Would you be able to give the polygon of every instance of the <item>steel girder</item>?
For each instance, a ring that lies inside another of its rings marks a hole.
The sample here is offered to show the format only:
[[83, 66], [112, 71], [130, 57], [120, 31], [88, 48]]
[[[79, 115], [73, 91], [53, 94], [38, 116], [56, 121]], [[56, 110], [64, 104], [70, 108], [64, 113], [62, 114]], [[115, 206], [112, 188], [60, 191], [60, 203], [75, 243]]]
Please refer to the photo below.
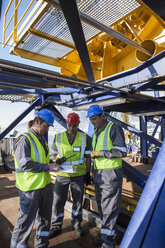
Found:
[[2, 140], [15, 126], [25, 117], [36, 107], [41, 104], [41, 98], [38, 98], [35, 102], [30, 105], [27, 109], [10, 124], [0, 135], [0, 140]]
[[165, 141], [164, 141], [151, 173], [148, 179], [140, 199], [133, 215], [120, 246], [120, 248], [126, 248], [124, 247], [131, 248], [138, 247], [149, 248], [147, 247], [153, 248], [157, 247], [164, 248], [165, 240], [164, 229], [165, 231], [165, 224], [164, 220], [165, 216], [164, 206], [165, 196], [165, 169], [164, 165], [165, 155], [164, 151], [165, 149]]

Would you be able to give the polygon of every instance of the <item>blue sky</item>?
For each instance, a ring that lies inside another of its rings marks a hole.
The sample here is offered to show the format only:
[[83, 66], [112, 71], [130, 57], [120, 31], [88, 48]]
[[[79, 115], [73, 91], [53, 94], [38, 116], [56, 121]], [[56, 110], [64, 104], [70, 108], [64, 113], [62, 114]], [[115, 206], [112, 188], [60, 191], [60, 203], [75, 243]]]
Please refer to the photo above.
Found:
[[[3, 59], [20, 63], [46, 69], [57, 71], [59, 71], [59, 68], [51, 66], [41, 63], [33, 61], [18, 57], [19, 56], [11, 55], [9, 53], [10, 48], [11, 47], [7, 46], [4, 48], [2, 48], [2, 44], [3, 28], [3, 21], [4, 13], [9, 2], [9, 0], [2, 0], [2, 10], [0, 22], [0, 59]], [[12, 103], [8, 101], [0, 101], [0, 116], [1, 114], [0, 123], [0, 127], [6, 127], [21, 113], [29, 106], [29, 104], [23, 103]], [[27, 121], [33, 118], [34, 116], [33, 112], [21, 121], [23, 122]], [[23, 0], [26, 1], [28, 0]]]

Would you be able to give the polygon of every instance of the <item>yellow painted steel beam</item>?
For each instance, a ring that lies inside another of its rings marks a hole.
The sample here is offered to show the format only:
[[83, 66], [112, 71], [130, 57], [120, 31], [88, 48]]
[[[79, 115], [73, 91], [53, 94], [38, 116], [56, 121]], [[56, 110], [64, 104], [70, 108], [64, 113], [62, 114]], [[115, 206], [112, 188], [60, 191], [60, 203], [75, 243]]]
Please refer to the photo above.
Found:
[[69, 69], [73, 71], [73, 73], [77, 73], [80, 67], [80, 64], [77, 64], [71, 61], [68, 61], [63, 59], [59, 59], [59, 60], [42, 55], [28, 51], [27, 51], [16, 47], [12, 49], [12, 53], [14, 52], [15, 54], [24, 58], [25, 58], [36, 61], [51, 65], [59, 67], [63, 67], [69, 70]]
[[[26, 37], [28, 33], [28, 29], [33, 25], [35, 25], [37, 21], [41, 18], [48, 8], [49, 7], [47, 3], [43, 3], [42, 0], [38, 0], [36, 4], [32, 10], [26, 18], [23, 23], [17, 31], [17, 41], [16, 39], [15, 44], [16, 46], [20, 44], [24, 38], [25, 37]], [[34, 1], [35, 0], [32, 0], [29, 4], [27, 8], [20, 19], [16, 26], [17, 27], [25, 16], [27, 12], [31, 6]], [[13, 30], [5, 43], [5, 46], [8, 43], [12, 36], [13, 34]], [[12, 41], [8, 44], [11, 46], [13, 46], [13, 41]], [[25, 31], [24, 29], [25, 27]], [[20, 33], [22, 32], [22, 34]], [[5, 37], [5, 34], [4, 35]], [[21, 37], [20, 35], [21, 34]]]
[[102, 78], [104, 78], [111, 75], [116, 74], [118, 71], [118, 65], [116, 61], [112, 59], [117, 53], [118, 52], [117, 48], [111, 45], [110, 42], [105, 42], [104, 48], [104, 52], [102, 68]]
[[74, 49], [76, 48], [74, 44], [58, 38], [48, 34], [32, 28], [30, 28], [29, 31], [31, 34], [47, 40], [63, 45], [71, 48]]
[[95, 196], [95, 193], [86, 189], [85, 192], [87, 194], [92, 195], [90, 196]]
[[[142, 52], [150, 56], [151, 55], [150, 53], [147, 49], [142, 47], [141, 45], [134, 41], [129, 38], [116, 30], [112, 28], [107, 26], [100, 22], [96, 20], [90, 16], [84, 13], [79, 11], [80, 19], [84, 22], [95, 28], [105, 32], [126, 43], [128, 45], [132, 46]], [[55, 7], [61, 9], [61, 7], [58, 1], [56, 0], [46, 0], [47, 2], [51, 4]]]
[[16, 27], [18, 27], [20, 23], [23, 19], [26, 14], [32, 5], [34, 1], [35, 0], [32, 0], [29, 4], [25, 11], [18, 22]]
[[[18, 36], [19, 36], [23, 29], [26, 27], [26, 30], [25, 28], [24, 33], [28, 31], [27, 30], [33, 25], [35, 25], [35, 24], [43, 15], [47, 9], [48, 7], [48, 5], [41, 0], [39, 0], [34, 7], [19, 29], [18, 32]], [[30, 3], [26, 11], [25, 11], [26, 13], [29, 7], [30, 9], [31, 4], [32, 3]], [[35, 12], [36, 14], [34, 17]], [[37, 11], [38, 9], [38, 13]]]
[[17, 26], [18, 12], [18, 0], [15, 0], [14, 15], [14, 23], [13, 38], [14, 43], [15, 42], [17, 38], [17, 27], [15, 26]]
[[120, 204], [121, 208], [127, 209], [126, 210], [133, 213], [135, 211], [135, 207], [133, 207], [125, 203], [121, 202], [121, 206]]
[[140, 33], [139, 35], [142, 41], [148, 39], [153, 39], [154, 41], [154, 38], [161, 34], [162, 30], [163, 32], [163, 27], [162, 27], [154, 16], [153, 17], [152, 15], [146, 24], [144, 28]]
[[[95, 196], [95, 190], [94, 186], [90, 185], [86, 186], [85, 187], [85, 193], [86, 193], [92, 196]], [[123, 201], [136, 206], [138, 202], [137, 200], [130, 198], [126, 197], [122, 195], [122, 199]]]
[[14, 0], [10, 0], [10, 1], [4, 14], [6, 16], [13, 1]]
[[51, 65], [54, 65], [60, 67], [60, 61], [57, 60], [46, 56], [35, 53], [21, 49], [20, 48], [14, 47], [12, 50], [12, 54], [13, 52], [17, 55], [21, 57], [36, 61]]
[[[6, 27], [7, 29], [6, 24], [6, 17], [11, 5], [13, 1], [14, 0], [10, 0], [10, 1], [4, 14], [4, 18], [3, 31], [3, 46], [4, 48], [5, 41], [5, 37]], [[8, 26], [11, 21], [11, 19], [14, 17], [11, 17], [8, 23]]]
[[[130, 198], [127, 198], [122, 195], [122, 198], [121, 207], [127, 210], [127, 211], [134, 212], [135, 210], [136, 204], [137, 206], [138, 201]], [[94, 192], [95, 189], [94, 185], [90, 185], [86, 186], [84, 185], [85, 186], [84, 193], [87, 194], [91, 195], [91, 196], [95, 197], [95, 192]], [[50, 172], [51, 178], [53, 183], [55, 183], [56, 177], [56, 173], [52, 172]], [[132, 205], [128, 205], [128, 203], [130, 204]], [[93, 191], [91, 191], [92, 189]]]
[[5, 15], [4, 24], [4, 31], [6, 31], [6, 30], [10, 24], [14, 16], [14, 11], [10, 18], [6, 26], [6, 17]]
[[[10, 8], [13, 1], [14, 0], [11, 0], [5, 12], [4, 16], [4, 20], [3, 37], [3, 47], [7, 46], [6, 45], [10, 40], [13, 35], [13, 39], [10, 43], [9, 45], [13, 46], [13, 41], [14, 40], [16, 44], [19, 41], [17, 40], [16, 39], [30, 20], [33, 16], [37, 10], [38, 9], [39, 9], [42, 4], [42, 6], [40, 10], [39, 10], [37, 14], [39, 14], [48, 4], [45, 3], [43, 4], [42, 0], [39, 0], [26, 19], [23, 23], [21, 27], [20, 27], [18, 31], [17, 32], [17, 28], [20, 23], [24, 17], [34, 1], [35, 0], [32, 0], [29, 4], [27, 8], [20, 19], [19, 22], [17, 22], [18, 8], [22, 0], [19, 1], [19, 4], [18, 1], [19, 0], [16, 0], [17, 2], [15, 2], [15, 8], [13, 13], [7, 25], [6, 24], [6, 16]], [[13, 17], [14, 17], [14, 28], [12, 32], [9, 35], [6, 41], [5, 40], [6, 30], [8, 27]], [[34, 22], [33, 20], [32, 24]], [[43, 11], [42, 14], [44, 13]]]
[[[5, 13], [4, 18], [4, 29], [3, 33], [4, 31], [3, 38], [4, 36], [3, 41], [3, 47], [5, 47], [7, 43], [8, 43], [12, 36], [13, 36], [13, 41], [15, 42], [17, 38], [17, 32], [18, 22], [17, 24], [18, 16], [18, 8], [22, 1], [23, 0], [20, 0], [18, 3], [18, 0], [15, 0], [14, 5], [14, 10], [6, 26], [6, 16], [8, 12], [12, 2], [14, 1], [12, 0], [9, 4]], [[13, 30], [8, 37], [6, 43], [5, 40], [5, 33], [11, 22], [14, 17], [14, 25]]]
[[[67, 69], [68, 70], [75, 74], [77, 74], [78, 71], [80, 67], [80, 63], [76, 63], [69, 60], [63, 59], [58, 60], [42, 55], [23, 50], [18, 48], [19, 45], [27, 35], [28, 34], [30, 29], [34, 30], [33, 29], [33, 28], [38, 21], [44, 14], [50, 6], [46, 3], [39, 0], [24, 22], [20, 28], [17, 33], [17, 38], [24, 28], [25, 26], [26, 28], [22, 34], [16, 42], [14, 49], [11, 49], [10, 53], [14, 53], [22, 57], [36, 61], [48, 64]], [[71, 45], [72, 44], [68, 42], [67, 45]], [[34, 14], [34, 13], [36, 13], [35, 17]], [[31, 4], [30, 2], [29, 6]], [[37, 14], [36, 12], [37, 10]]]
[[139, 199], [141, 197], [141, 193], [129, 190], [125, 189], [122, 189], [122, 193], [124, 196], [124, 193], [127, 197], [127, 195], [133, 197], [135, 197]]
[[163, 19], [159, 16], [150, 8], [143, 2], [140, 0], [136, 0], [141, 6], [147, 10], [148, 10], [148, 12], [156, 18], [161, 25], [165, 28], [165, 21], [163, 21]]
[[18, 94], [18, 96], [28, 97], [31, 98], [36, 98], [34, 99], [38, 98], [38, 96], [30, 94]]
[[94, 185], [89, 185], [87, 186], [84, 187], [92, 190], [96, 190], [95, 189]]
[[122, 195], [122, 199], [123, 201], [136, 206], [138, 203], [138, 201], [134, 199], [129, 198]]

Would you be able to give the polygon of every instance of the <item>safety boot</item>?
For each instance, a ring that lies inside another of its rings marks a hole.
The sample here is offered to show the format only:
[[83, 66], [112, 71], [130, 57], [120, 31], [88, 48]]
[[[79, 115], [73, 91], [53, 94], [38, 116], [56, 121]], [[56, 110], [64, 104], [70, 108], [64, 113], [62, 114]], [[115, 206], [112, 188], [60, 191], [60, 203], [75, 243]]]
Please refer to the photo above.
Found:
[[102, 244], [101, 248], [115, 248], [115, 245], [113, 243], [105, 244], [107, 243], [102, 243]]
[[94, 245], [97, 247], [101, 247], [102, 243], [103, 243], [103, 239], [102, 239], [101, 235], [94, 240]]
[[115, 239], [114, 241], [114, 236], [106, 236], [106, 238], [103, 238], [103, 242], [101, 246], [101, 248], [115, 248], [116, 244]]
[[83, 232], [81, 226], [76, 226], [78, 225], [74, 226], [74, 231], [75, 229], [76, 234], [78, 237], [83, 236]]
[[49, 232], [49, 239], [51, 239], [62, 233], [62, 229], [60, 228], [51, 228]]

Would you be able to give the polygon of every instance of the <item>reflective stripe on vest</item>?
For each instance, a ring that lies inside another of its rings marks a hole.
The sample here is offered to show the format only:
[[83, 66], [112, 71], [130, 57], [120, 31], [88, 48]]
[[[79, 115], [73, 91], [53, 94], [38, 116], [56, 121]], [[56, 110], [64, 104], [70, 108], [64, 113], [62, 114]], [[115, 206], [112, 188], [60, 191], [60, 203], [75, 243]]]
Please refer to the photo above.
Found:
[[[110, 150], [113, 148], [114, 148], [110, 139], [110, 131], [113, 124], [112, 122], [109, 122], [103, 131], [101, 131], [101, 132], [97, 138], [97, 141], [96, 139], [96, 135], [94, 132], [93, 136], [92, 141], [93, 150], [99, 151], [104, 150]], [[108, 159], [104, 157], [99, 157], [101, 158], [95, 158], [94, 161], [94, 169], [116, 169], [121, 167], [122, 165], [122, 159], [120, 158], [114, 158]]]
[[[29, 191], [38, 189], [43, 188], [48, 184], [51, 182], [51, 178], [49, 172], [46, 171], [37, 173], [29, 171], [21, 171], [18, 167], [27, 164], [25, 163], [31, 160], [32, 161], [42, 163], [49, 163], [50, 158], [49, 153], [49, 149], [46, 157], [45, 151], [43, 147], [38, 139], [33, 133], [29, 132], [25, 134], [22, 134], [27, 137], [30, 143], [31, 151], [31, 158], [25, 158], [19, 161], [17, 161], [15, 154], [14, 156], [15, 160], [16, 174], [16, 187], [23, 191]], [[46, 141], [45, 142], [48, 150], [48, 147]]]
[[[86, 174], [85, 164], [84, 153], [85, 155], [86, 139], [86, 134], [77, 131], [73, 144], [71, 146], [68, 140], [66, 132], [64, 132], [57, 134], [57, 136], [56, 141], [55, 141], [58, 152], [58, 156], [56, 157], [60, 157], [60, 158], [65, 156], [67, 158], [73, 155], [75, 155], [76, 156], [69, 159], [64, 163], [63, 162], [63, 166], [68, 165], [72, 165], [73, 167], [76, 171], [76, 173], [57, 173], [57, 175], [61, 176], [72, 177], [84, 175]], [[74, 151], [74, 147], [78, 147], [80, 148], [80, 152], [76, 152]]]
[[11, 247], [12, 247], [16, 248], [14, 247], [19, 248], [26, 248], [27, 246], [23, 244], [16, 242], [15, 243], [12, 239], [11, 241]]

